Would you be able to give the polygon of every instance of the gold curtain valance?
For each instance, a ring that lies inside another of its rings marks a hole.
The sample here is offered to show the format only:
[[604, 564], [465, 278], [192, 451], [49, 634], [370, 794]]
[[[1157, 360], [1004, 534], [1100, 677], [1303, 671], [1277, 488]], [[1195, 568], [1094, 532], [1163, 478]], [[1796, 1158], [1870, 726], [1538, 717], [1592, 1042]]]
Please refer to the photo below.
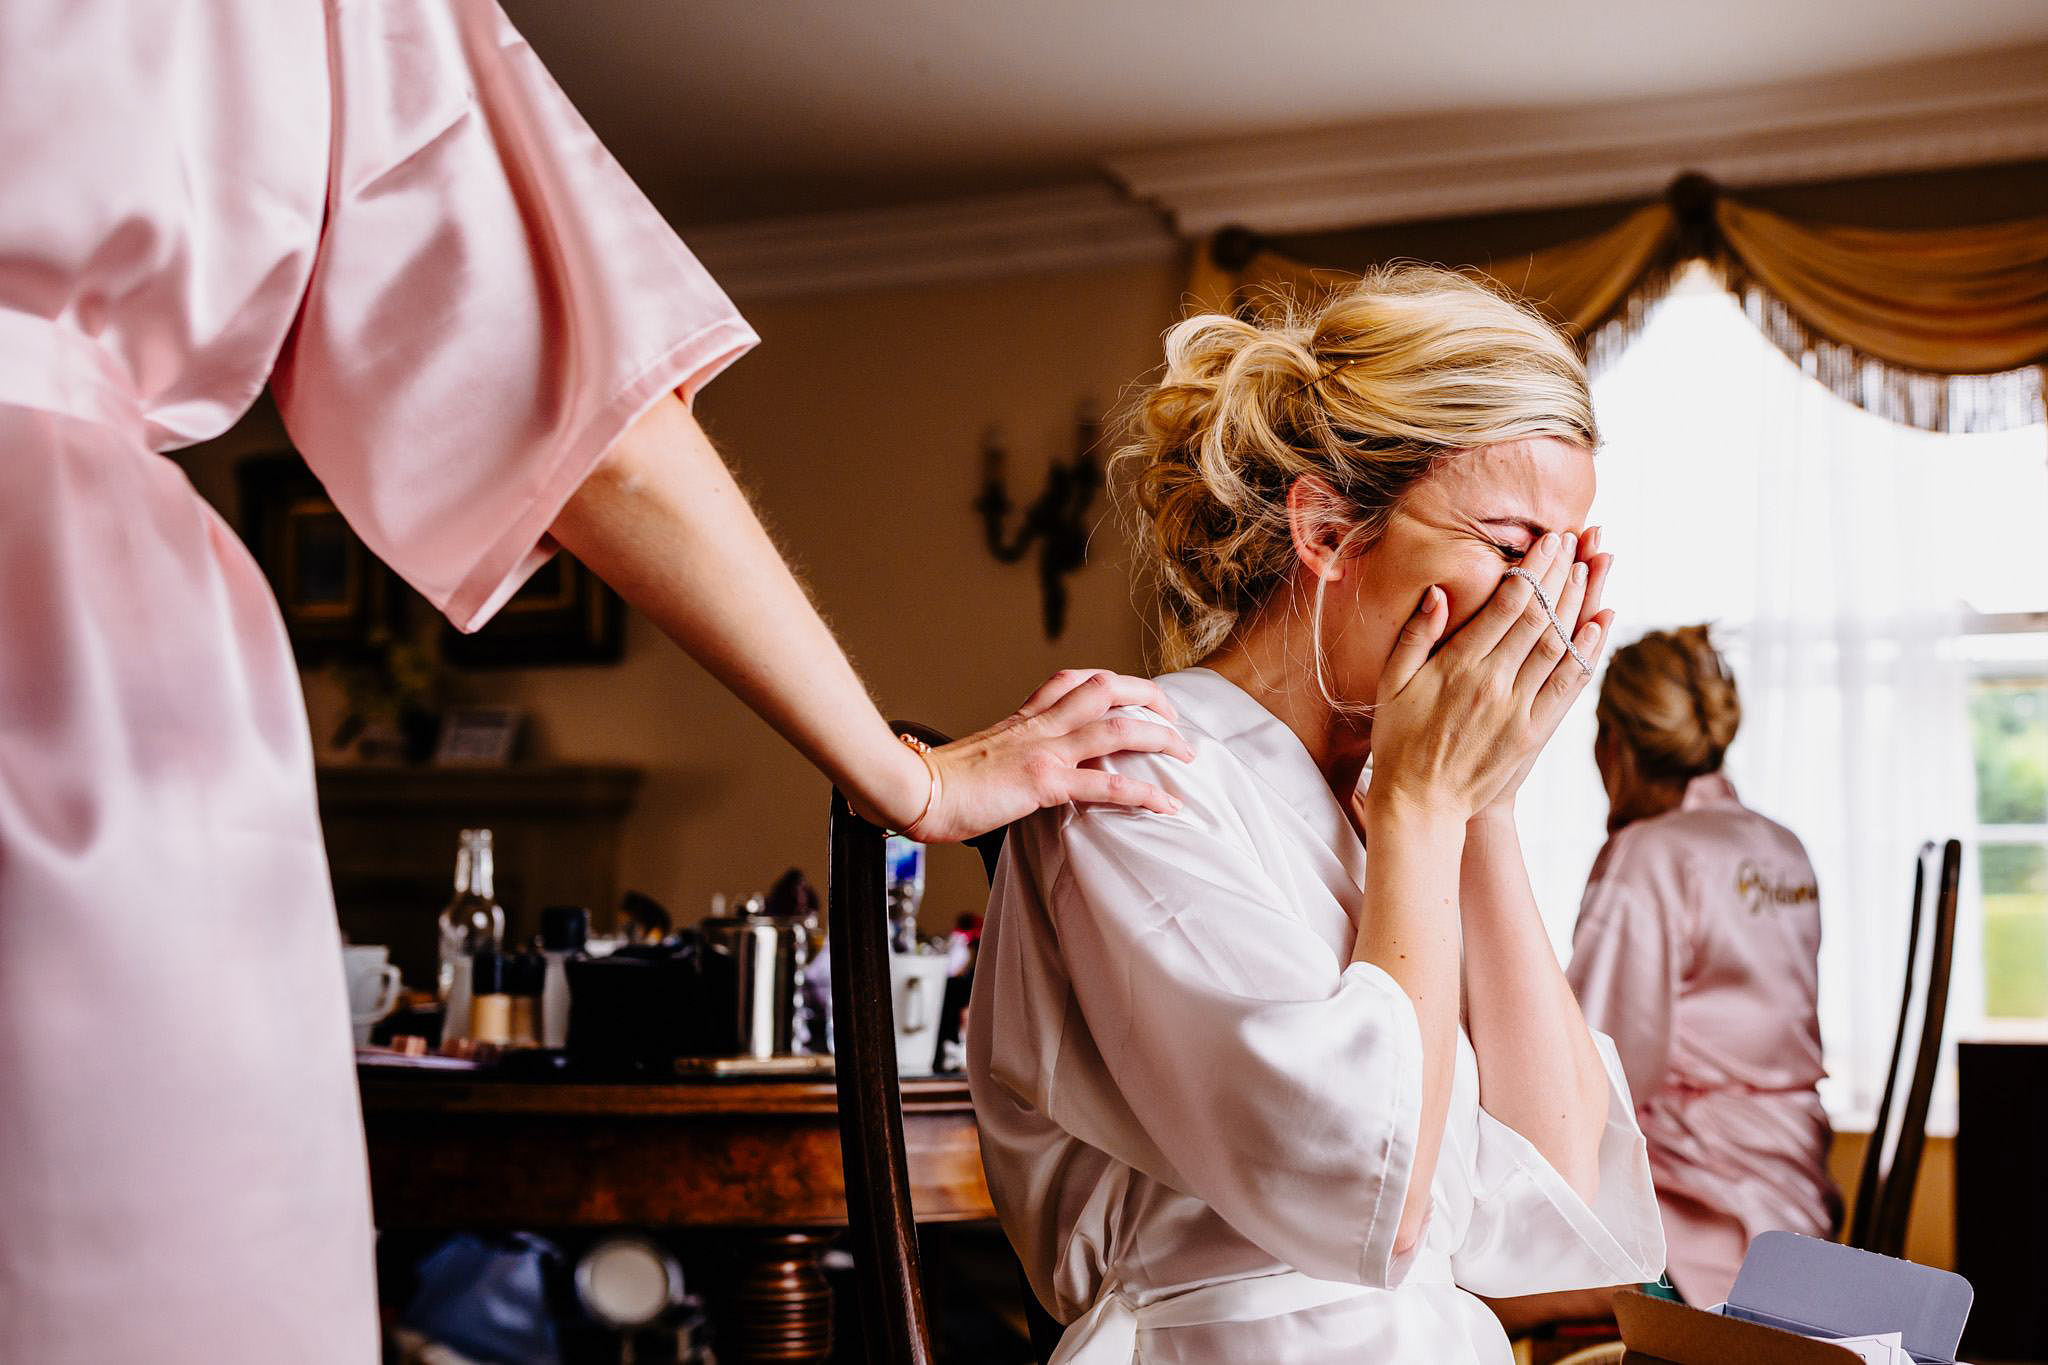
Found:
[[[1662, 201], [1639, 208], [1607, 231], [1477, 268], [1500, 285], [1543, 309], [1578, 341], [1596, 370], [1612, 360], [1640, 330], [1681, 265], [1698, 258], [1715, 268], [1765, 335], [1810, 374], [1848, 401], [1910, 426], [1949, 431], [2002, 429], [2042, 421], [2048, 373], [2048, 218], [1955, 229], [1892, 231], [1797, 222], [1726, 196], [1701, 177], [1685, 176]], [[1298, 295], [1335, 288], [1356, 277], [1346, 270], [1306, 264], [1239, 234], [1213, 240], [1199, 253], [1190, 293], [1202, 309], [1238, 312], [1277, 290]]]

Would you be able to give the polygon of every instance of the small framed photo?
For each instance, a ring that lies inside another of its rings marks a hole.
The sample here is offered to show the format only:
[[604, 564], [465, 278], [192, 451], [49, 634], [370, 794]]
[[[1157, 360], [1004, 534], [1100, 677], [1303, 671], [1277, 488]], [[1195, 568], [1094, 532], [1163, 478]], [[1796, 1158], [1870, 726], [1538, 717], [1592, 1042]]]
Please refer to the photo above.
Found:
[[357, 538], [313, 474], [295, 453], [286, 452], [245, 458], [237, 467], [243, 535], [274, 590], [294, 649], [302, 663], [315, 664], [362, 653], [377, 634], [397, 628], [400, 606], [397, 580]]
[[476, 706], [451, 708], [443, 717], [434, 760], [437, 766], [503, 767], [512, 763], [525, 716], [524, 712], [513, 708]]

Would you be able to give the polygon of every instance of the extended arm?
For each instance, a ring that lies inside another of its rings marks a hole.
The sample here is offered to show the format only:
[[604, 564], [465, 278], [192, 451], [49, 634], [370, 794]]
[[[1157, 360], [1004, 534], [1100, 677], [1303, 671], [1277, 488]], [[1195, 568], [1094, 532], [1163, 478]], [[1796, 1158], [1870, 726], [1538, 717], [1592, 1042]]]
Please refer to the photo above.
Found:
[[1106, 715], [1116, 705], [1146, 705], [1171, 719], [1172, 708], [1151, 682], [1098, 672], [1057, 675], [1004, 724], [934, 753], [930, 764], [895, 740], [865, 688], [687, 406], [672, 395], [658, 403], [623, 436], [564, 507], [551, 533], [830, 777], [868, 818], [929, 840], [959, 839], [1005, 823], [1045, 804], [1082, 799], [1171, 810], [1172, 799], [1151, 785], [1076, 765], [1117, 750], [1153, 750], [1188, 756], [1185, 742], [1165, 727]]

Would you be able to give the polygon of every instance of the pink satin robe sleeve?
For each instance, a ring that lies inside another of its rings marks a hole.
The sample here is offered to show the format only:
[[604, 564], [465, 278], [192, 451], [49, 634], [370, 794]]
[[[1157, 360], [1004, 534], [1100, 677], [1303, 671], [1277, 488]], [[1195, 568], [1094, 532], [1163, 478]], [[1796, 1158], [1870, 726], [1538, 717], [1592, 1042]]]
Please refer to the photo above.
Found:
[[276, 394], [291, 434], [343, 513], [370, 547], [461, 628], [476, 628], [552, 553], [546, 529], [598, 459], [654, 400], [673, 389], [686, 398], [757, 339], [726, 297], [593, 135], [498, 8], [481, 0], [421, 4], [336, 2], [330, 6], [335, 117], [325, 223], [302, 310], [275, 372]]
[[671, 388], [689, 394], [754, 336], [579, 120], [489, 0], [5, 0], [0, 13], [0, 414], [0, 964], [0, 1363], [365, 1365], [379, 1359], [372, 1221], [345, 985], [301, 682], [280, 614], [255, 558], [164, 452], [227, 432], [273, 376], [294, 437], [363, 537], [461, 625], [475, 625], [539, 560], [558, 505], [636, 413]]

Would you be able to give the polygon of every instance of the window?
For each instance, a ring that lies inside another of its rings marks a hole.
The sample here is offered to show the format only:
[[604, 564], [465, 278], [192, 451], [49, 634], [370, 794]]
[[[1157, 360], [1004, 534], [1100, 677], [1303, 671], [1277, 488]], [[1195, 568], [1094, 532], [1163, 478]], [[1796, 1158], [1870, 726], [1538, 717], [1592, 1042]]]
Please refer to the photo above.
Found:
[[1985, 1017], [1991, 1020], [2048, 1018], [2048, 672], [2014, 676], [1987, 669], [1973, 682], [1970, 707], [1976, 778], [1977, 827], [1975, 831], [1983, 919], [1981, 963]]
[[[1727, 770], [1746, 803], [1797, 832], [1815, 861], [1822, 894], [1821, 1012], [1830, 1076], [1822, 1094], [1839, 1122], [1853, 1125], [1875, 1108], [1896, 1023], [1914, 854], [1922, 840], [1960, 836], [1969, 841], [1951, 1006], [1952, 1031], [1981, 1031], [1991, 1019], [2048, 1031], [2048, 555], [2048, 429], [1949, 436], [1905, 429], [1840, 401], [1771, 346], [1703, 269], [1689, 273], [1630, 348], [1594, 385], [1604, 440], [1593, 516], [1618, 560], [1608, 603], [1618, 610], [1617, 644], [1651, 629], [1710, 620], [1740, 684], [1745, 715]], [[1604, 836], [1605, 800], [1591, 761], [1592, 706], [1582, 702], [1544, 756], [1521, 803], [1524, 840], [1552, 939], [1565, 951], [1585, 876]]]
[[2010, 442], [1981, 456], [1971, 477], [1981, 509], [1974, 535], [1960, 547], [1964, 568], [1959, 590], [1967, 608], [1965, 646], [1970, 664], [1969, 718], [1975, 785], [1974, 866], [1982, 948], [1961, 970], [1981, 972], [1982, 1026], [1988, 1031], [2009, 1031], [2017, 1020], [2048, 1032], [2048, 1027], [2048, 917], [2048, 610], [2048, 566], [2041, 553], [2048, 530], [2036, 490], [2047, 454]]

